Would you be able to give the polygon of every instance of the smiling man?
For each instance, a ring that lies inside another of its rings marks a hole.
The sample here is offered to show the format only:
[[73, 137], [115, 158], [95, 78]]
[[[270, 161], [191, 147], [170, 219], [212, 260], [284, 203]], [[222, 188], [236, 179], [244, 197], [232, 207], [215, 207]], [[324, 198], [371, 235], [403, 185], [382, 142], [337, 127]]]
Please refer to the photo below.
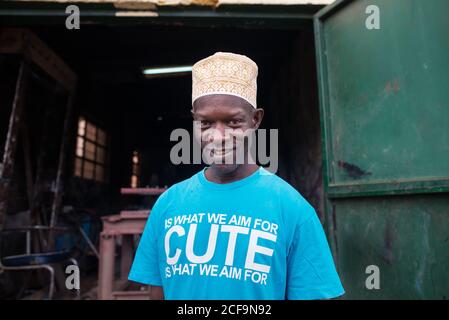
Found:
[[152, 210], [139, 244], [129, 277], [130, 280], [151, 285], [154, 299], [327, 299], [341, 296], [344, 291], [335, 268], [331, 253], [321, 224], [313, 208], [295, 189], [282, 179], [254, 163], [248, 155], [248, 144], [244, 142], [249, 132], [258, 129], [265, 112], [256, 105], [258, 67], [246, 56], [230, 53], [219, 52], [196, 63], [192, 69], [192, 112], [194, 120], [201, 123], [196, 134], [201, 141], [203, 153], [207, 159], [208, 166], [190, 178], [174, 185], [159, 197]]

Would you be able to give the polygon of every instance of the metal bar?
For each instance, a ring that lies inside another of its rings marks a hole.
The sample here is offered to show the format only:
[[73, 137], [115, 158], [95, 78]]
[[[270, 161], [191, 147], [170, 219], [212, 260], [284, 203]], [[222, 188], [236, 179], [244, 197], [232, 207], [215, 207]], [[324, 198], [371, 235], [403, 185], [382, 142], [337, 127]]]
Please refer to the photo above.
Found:
[[42, 267], [46, 269], [49, 271], [50, 275], [50, 284], [49, 289], [48, 298], [50, 301], [53, 297], [55, 285], [54, 286], [55, 280], [55, 273], [54, 268], [50, 265], [45, 265]]
[[[101, 24], [106, 22], [124, 24], [133, 24], [138, 23], [159, 25], [176, 24], [180, 23], [187, 26], [208, 26], [212, 25], [221, 26], [237, 26], [258, 29], [270, 28], [281, 29], [295, 29], [310, 28], [313, 16], [323, 5], [273, 6], [268, 7], [263, 5], [258, 6], [252, 5], [244, 8], [236, 6], [223, 6], [216, 8], [179, 7], [175, 8], [160, 7], [155, 10], [138, 10], [120, 9], [103, 5], [94, 7], [87, 4], [80, 4], [79, 7], [83, 17], [80, 23], [96, 23]], [[42, 24], [58, 24], [63, 23], [67, 16], [64, 6], [58, 7], [54, 3], [51, 8], [37, 7], [33, 8], [28, 5], [24, 5], [19, 8], [13, 8], [9, 6], [0, 6], [0, 16], [6, 21], [11, 20], [13, 25], [27, 25], [28, 19], [34, 19]]]
[[75, 99], [76, 95], [76, 88], [70, 92], [68, 100], [65, 118], [62, 136], [62, 140], [59, 155], [58, 171], [57, 172], [55, 193], [52, 208], [50, 224], [50, 227], [55, 227], [57, 220], [57, 216], [60, 210], [62, 204], [63, 186], [64, 172], [66, 161], [66, 156], [68, 152], [67, 148], [69, 144], [68, 141], [70, 138], [70, 129], [72, 121], [72, 113]]
[[372, 182], [346, 184], [330, 185], [328, 186], [327, 193], [329, 198], [344, 198], [370, 196], [385, 196], [394, 195], [417, 194], [442, 193], [449, 192], [449, 179], [412, 179], [408, 180], [402, 179], [400, 180], [372, 181]]
[[31, 254], [31, 230], [28, 230], [26, 233], [26, 252], [27, 254]]
[[94, 245], [86, 234], [82, 228], [83, 227], [78, 227], [79, 231], [81, 234], [83, 238], [94, 253], [99, 260], [100, 257], [99, 253], [98, 251]]
[[25, 170], [26, 182], [28, 202], [30, 208], [33, 199], [34, 187], [31, 158], [31, 149], [29, 135], [29, 131], [25, 119], [22, 119], [21, 127], [21, 131], [23, 144], [23, 149], [25, 166]]
[[112, 294], [114, 287], [114, 276], [115, 254], [115, 237], [110, 235], [104, 234], [102, 232], [100, 240], [100, 253], [99, 270], [98, 293], [98, 300], [108, 300], [112, 299]]
[[12, 109], [11, 112], [7, 136], [4, 150], [3, 163], [0, 174], [0, 226], [3, 225], [4, 218], [6, 214], [7, 210], [8, 193], [14, 169], [14, 165], [19, 131], [19, 127], [24, 107], [29, 68], [28, 63], [24, 60], [22, 60], [19, 71], [16, 86]]
[[[198, 18], [247, 19], [251, 18], [260, 19], [313, 19], [313, 12], [309, 13], [303, 13], [298, 10], [302, 9], [299, 7], [295, 9], [291, 6], [285, 6], [285, 8], [280, 8], [278, 12], [270, 12], [258, 10], [254, 8], [243, 11], [239, 11], [222, 9], [218, 10], [214, 9], [200, 10], [191, 9], [183, 10], [169, 10], [160, 8], [156, 11], [148, 10], [130, 10], [104, 9], [100, 10], [84, 8], [81, 5], [80, 9], [84, 17], [116, 17], [123, 18], [141, 16], [148, 19], [167, 18]], [[14, 9], [0, 8], [0, 16], [14, 16], [47, 17], [60, 17], [67, 18], [65, 7], [60, 9], [24, 9], [26, 8]], [[126, 12], [133, 12], [136, 14], [127, 16]], [[315, 6], [315, 11], [323, 6]]]
[[332, 179], [332, 172], [329, 164], [330, 154], [330, 147], [327, 141], [327, 139], [330, 134], [330, 116], [328, 108], [326, 107], [329, 103], [327, 94], [328, 90], [327, 83], [327, 71], [325, 57], [324, 53], [325, 49], [323, 26], [318, 14], [314, 21], [315, 42], [316, 52], [317, 75], [318, 85], [319, 106], [321, 135], [322, 155], [323, 184], [324, 194], [327, 195], [328, 184]]
[[[44, 177], [44, 173], [45, 161], [47, 157], [47, 152], [49, 136], [49, 128], [48, 123], [50, 122], [51, 112], [50, 108], [48, 106], [46, 109], [42, 126], [43, 130], [39, 145], [39, 148], [35, 173], [35, 179], [33, 199], [30, 207], [31, 225], [41, 225], [45, 224], [42, 218], [39, 214], [39, 210], [42, 199], [42, 192]], [[38, 242], [32, 241], [35, 243], [40, 243], [39, 236], [36, 240]]]

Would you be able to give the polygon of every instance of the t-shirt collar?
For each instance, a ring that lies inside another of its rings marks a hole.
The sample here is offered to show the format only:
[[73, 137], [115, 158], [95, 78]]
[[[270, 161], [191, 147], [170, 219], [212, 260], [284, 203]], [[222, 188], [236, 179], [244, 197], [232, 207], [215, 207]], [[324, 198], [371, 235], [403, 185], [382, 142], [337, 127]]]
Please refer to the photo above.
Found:
[[260, 176], [261, 172], [264, 168], [260, 167], [254, 172], [250, 175], [242, 179], [228, 183], [222, 183], [224, 184], [214, 182], [207, 180], [206, 176], [205, 175], [205, 171], [210, 167], [204, 167], [197, 175], [199, 180], [202, 185], [206, 187], [211, 189], [222, 190], [227, 190], [236, 188], [247, 184], [254, 181]]

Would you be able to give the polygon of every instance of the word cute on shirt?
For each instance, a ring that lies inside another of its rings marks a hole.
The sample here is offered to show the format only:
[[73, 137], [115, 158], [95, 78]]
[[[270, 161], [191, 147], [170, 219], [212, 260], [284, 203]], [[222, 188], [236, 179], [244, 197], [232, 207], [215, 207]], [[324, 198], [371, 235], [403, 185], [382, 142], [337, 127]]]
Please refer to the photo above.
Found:
[[[278, 225], [264, 219], [235, 214], [213, 213], [192, 213], [194, 214], [180, 215], [165, 219], [165, 235], [164, 242], [167, 265], [165, 269], [165, 277], [169, 278], [176, 275], [190, 276], [222, 277], [244, 281], [250, 281], [262, 285], [266, 285], [271, 266], [267, 264], [258, 263], [258, 255], [272, 257], [277, 239]], [[234, 256], [236, 247], [240, 248], [246, 246], [246, 255], [244, 268], [234, 266]], [[216, 252], [217, 239], [222, 234], [228, 234], [226, 254]], [[203, 239], [197, 236], [198, 225], [202, 223], [209, 223], [210, 227], [208, 239]], [[201, 254], [195, 254], [195, 242], [208, 241], [207, 250]], [[190, 263], [178, 263], [181, 254], [185, 254], [186, 260]], [[218, 258], [224, 261], [217, 261], [221, 264], [208, 264], [213, 258], [216, 263]], [[181, 239], [185, 241], [170, 241]], [[270, 258], [263, 261], [271, 261]]]

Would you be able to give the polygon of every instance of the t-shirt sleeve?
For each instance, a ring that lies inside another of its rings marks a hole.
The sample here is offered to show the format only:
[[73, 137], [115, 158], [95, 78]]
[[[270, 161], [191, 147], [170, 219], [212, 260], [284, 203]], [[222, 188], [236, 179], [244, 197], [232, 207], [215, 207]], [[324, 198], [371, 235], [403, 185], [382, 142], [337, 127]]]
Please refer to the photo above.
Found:
[[287, 261], [287, 287], [286, 298], [292, 300], [301, 299], [301, 300], [324, 299], [335, 298], [345, 293], [336, 270], [331, 252], [321, 223], [313, 208], [309, 205], [307, 206], [308, 216], [304, 221], [296, 226], [292, 242], [289, 249]]
[[157, 220], [160, 213], [160, 203], [156, 203], [151, 211], [140, 240], [130, 272], [128, 276], [129, 280], [149, 285], [158, 286], [162, 286], [159, 265], [159, 259], [157, 235]]

